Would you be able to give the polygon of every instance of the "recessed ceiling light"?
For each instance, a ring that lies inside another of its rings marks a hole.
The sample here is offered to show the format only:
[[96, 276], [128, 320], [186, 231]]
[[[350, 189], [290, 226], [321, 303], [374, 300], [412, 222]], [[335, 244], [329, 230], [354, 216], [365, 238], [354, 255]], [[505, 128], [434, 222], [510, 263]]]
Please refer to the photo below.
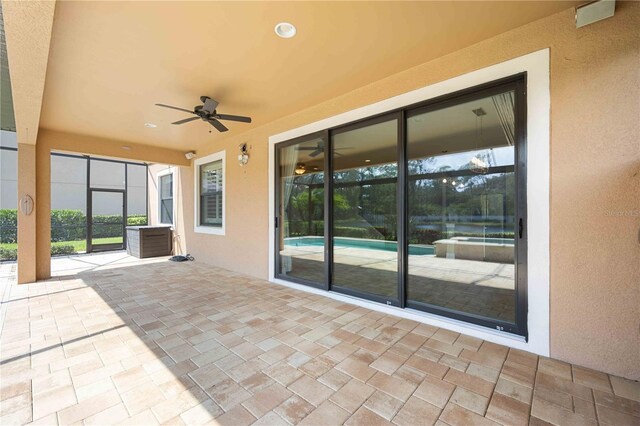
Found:
[[124, 150], [131, 150], [131, 147], [129, 146], [122, 146], [121, 148]]
[[365, 159], [365, 163], [369, 163], [372, 161], [369, 159]]
[[144, 123], [145, 127], [150, 128], [156, 128], [157, 126], [156, 124], [150, 123], [145, 123], [145, 125]]
[[286, 22], [280, 22], [282, 23], [278, 23], [275, 27], [275, 32], [279, 37], [284, 38], [291, 38], [295, 36], [296, 34], [296, 29], [294, 25]]

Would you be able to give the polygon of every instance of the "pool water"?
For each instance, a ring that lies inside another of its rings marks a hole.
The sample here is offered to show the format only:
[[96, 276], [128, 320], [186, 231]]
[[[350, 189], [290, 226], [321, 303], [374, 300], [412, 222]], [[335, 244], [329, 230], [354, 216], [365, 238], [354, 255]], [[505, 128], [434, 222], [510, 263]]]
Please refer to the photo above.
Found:
[[[336, 247], [361, 248], [394, 252], [397, 252], [397, 243], [392, 241], [387, 241], [364, 239], [338, 237], [334, 237], [334, 243]], [[285, 239], [285, 245], [290, 247], [305, 246], [324, 246], [324, 237], [292, 237]], [[409, 245], [409, 255], [435, 255], [435, 248], [430, 246], [414, 245]]]

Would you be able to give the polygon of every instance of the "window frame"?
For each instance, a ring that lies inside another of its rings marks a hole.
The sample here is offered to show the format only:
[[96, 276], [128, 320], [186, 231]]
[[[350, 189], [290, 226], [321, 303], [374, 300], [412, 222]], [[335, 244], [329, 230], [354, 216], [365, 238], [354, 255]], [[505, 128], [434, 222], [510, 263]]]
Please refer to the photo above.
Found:
[[[198, 233], [224, 236], [226, 229], [226, 189], [227, 185], [226, 168], [226, 151], [224, 150], [194, 160], [194, 167], [194, 232]], [[201, 194], [200, 167], [216, 161], [221, 161], [222, 165], [221, 169], [222, 173], [222, 223], [220, 227], [201, 224]]]
[[[173, 227], [175, 223], [175, 216], [176, 208], [175, 204], [176, 184], [175, 173], [172, 167], [167, 168], [156, 173], [157, 188], [158, 204], [158, 216], [157, 221], [159, 225], [169, 225]], [[171, 222], [162, 222], [162, 190], [161, 179], [167, 176], [172, 174], [172, 180], [171, 184], [172, 190], [172, 195], [171, 199], [172, 201]]]

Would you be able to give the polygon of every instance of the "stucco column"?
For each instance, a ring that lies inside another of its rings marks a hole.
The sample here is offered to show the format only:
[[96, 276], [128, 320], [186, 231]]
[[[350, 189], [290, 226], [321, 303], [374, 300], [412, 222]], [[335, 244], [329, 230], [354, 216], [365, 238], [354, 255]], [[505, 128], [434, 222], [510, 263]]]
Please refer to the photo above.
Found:
[[[36, 279], [36, 233], [37, 229], [36, 224], [36, 212], [37, 208], [36, 187], [36, 146], [28, 144], [18, 144], [18, 211], [17, 215], [18, 221], [17, 225], [18, 249], [18, 275], [18, 284], [34, 282]], [[33, 200], [33, 210], [30, 214], [26, 215], [22, 204], [26, 196], [30, 196]]]
[[36, 276], [37, 280], [44, 280], [51, 277], [51, 151], [49, 147], [38, 140], [36, 147], [36, 164], [37, 168], [36, 185], [38, 197], [38, 207], [36, 217]]

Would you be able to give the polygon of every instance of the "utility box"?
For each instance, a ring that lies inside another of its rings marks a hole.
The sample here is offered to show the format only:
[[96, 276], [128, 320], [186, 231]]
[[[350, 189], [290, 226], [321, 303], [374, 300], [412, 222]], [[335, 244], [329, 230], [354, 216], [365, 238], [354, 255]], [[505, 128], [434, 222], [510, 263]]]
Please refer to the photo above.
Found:
[[171, 255], [172, 243], [172, 232], [170, 226], [130, 226], [126, 228], [127, 253], [132, 256], [139, 258], [145, 258]]

